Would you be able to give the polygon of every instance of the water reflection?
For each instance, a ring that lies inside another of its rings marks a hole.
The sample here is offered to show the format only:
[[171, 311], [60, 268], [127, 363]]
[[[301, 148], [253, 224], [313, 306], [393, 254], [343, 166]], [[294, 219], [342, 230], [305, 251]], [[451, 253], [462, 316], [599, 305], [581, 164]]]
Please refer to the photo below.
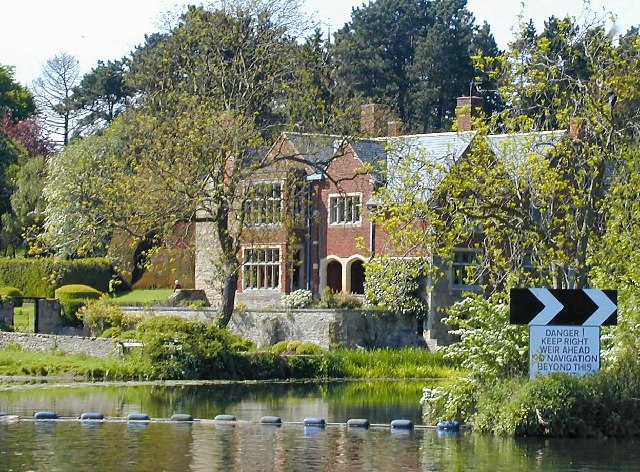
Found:
[[[460, 435], [421, 429], [407, 430], [373, 427], [369, 430], [330, 425], [324, 428], [288, 423], [278, 426], [244, 422], [233, 424], [210, 423], [30, 421], [0, 424], [0, 470], [105, 471], [285, 471], [296, 470], [337, 472], [351, 470], [495, 471], [636, 470], [640, 459], [640, 448], [637, 440], [553, 440], [500, 438], [470, 434]], [[324, 417], [329, 423], [344, 422], [350, 418], [368, 418], [371, 422], [388, 424], [392, 419], [405, 418], [421, 424], [417, 401], [423, 382], [401, 384], [368, 382], [309, 385], [176, 385], [84, 387], [0, 391], [0, 410], [31, 418], [34, 411], [51, 410], [63, 416], [78, 417], [83, 411], [101, 411], [107, 416], [125, 417], [128, 412], [144, 412], [155, 418], [168, 418], [174, 413], [188, 413], [197, 418], [212, 418], [217, 414], [225, 413], [252, 420], [268, 414], [282, 417], [284, 421], [300, 421], [307, 416]]]

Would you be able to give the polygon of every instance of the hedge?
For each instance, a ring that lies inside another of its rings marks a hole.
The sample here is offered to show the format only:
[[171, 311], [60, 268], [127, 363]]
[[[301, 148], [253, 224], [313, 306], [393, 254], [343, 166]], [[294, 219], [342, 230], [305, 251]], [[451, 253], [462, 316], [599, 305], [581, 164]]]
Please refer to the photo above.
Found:
[[6, 285], [16, 287], [26, 296], [40, 296], [53, 297], [55, 289], [64, 285], [79, 283], [89, 285], [103, 292], [108, 292], [108, 285], [113, 273], [110, 262], [105, 258], [94, 258], [71, 260], [70, 261], [47, 258], [22, 259], [17, 258], [0, 258], [0, 286]]

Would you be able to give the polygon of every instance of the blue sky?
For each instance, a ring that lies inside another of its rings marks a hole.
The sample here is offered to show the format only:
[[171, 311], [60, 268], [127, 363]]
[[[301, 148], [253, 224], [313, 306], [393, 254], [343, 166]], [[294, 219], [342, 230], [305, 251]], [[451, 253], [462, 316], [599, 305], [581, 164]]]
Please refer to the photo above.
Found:
[[[86, 72], [96, 65], [98, 60], [111, 60], [123, 57], [144, 40], [144, 35], [157, 31], [166, 21], [165, 12], [198, 2], [194, 0], [99, 0], [19, 0], [4, 2], [0, 10], [0, 64], [14, 66], [17, 80], [27, 85], [39, 75], [47, 59], [63, 51], [78, 57], [82, 72]], [[468, 0], [468, 7], [474, 14], [478, 22], [488, 21], [499, 44], [504, 49], [512, 35], [511, 31], [518, 21], [518, 15], [521, 11], [527, 19], [532, 18], [539, 27], [550, 15], [563, 16], [567, 14], [578, 17], [581, 13], [583, 2], [579, 0], [526, 0], [524, 11], [520, 0]], [[315, 13], [316, 20], [322, 21], [333, 32], [349, 20], [352, 7], [368, 3], [361, 0], [306, 0], [306, 11]], [[623, 32], [631, 26], [640, 24], [640, 0], [591, 0], [591, 8], [596, 12], [612, 11], [618, 15], [618, 31]]]

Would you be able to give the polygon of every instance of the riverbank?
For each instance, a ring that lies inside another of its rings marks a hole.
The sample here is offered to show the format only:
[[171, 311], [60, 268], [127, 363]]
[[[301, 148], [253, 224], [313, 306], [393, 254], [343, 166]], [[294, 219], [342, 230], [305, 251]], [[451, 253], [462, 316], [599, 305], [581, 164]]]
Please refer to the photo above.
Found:
[[[322, 351], [313, 355], [276, 354], [268, 351], [252, 351], [227, 355], [223, 368], [215, 371], [218, 375], [205, 378], [194, 378], [190, 380], [239, 380], [352, 378], [366, 379], [379, 378], [451, 378], [459, 376], [460, 372], [451, 362], [444, 359], [440, 355], [416, 348], [397, 349], [347, 350]], [[158, 373], [166, 373], [166, 369], [153, 368], [145, 358], [143, 348], [129, 353], [122, 358], [110, 357], [100, 358], [83, 355], [65, 354], [57, 351], [43, 352], [31, 352], [14, 347], [0, 350], [0, 381], [10, 381], [11, 377], [30, 378], [42, 378], [63, 377], [75, 380], [100, 381], [135, 380], [175, 380]]]

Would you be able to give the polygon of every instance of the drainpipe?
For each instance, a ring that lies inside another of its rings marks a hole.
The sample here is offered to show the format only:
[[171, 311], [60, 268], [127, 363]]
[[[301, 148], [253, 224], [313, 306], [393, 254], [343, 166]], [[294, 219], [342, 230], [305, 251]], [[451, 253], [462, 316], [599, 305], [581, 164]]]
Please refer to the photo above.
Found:
[[313, 214], [312, 207], [313, 207], [311, 198], [312, 196], [313, 182], [324, 180], [324, 175], [320, 173], [314, 173], [306, 176], [307, 186], [307, 203], [306, 207], [307, 219], [306, 254], [305, 257], [306, 279], [305, 285], [307, 290], [311, 291], [312, 262], [311, 264], [312, 254], [312, 246]]

